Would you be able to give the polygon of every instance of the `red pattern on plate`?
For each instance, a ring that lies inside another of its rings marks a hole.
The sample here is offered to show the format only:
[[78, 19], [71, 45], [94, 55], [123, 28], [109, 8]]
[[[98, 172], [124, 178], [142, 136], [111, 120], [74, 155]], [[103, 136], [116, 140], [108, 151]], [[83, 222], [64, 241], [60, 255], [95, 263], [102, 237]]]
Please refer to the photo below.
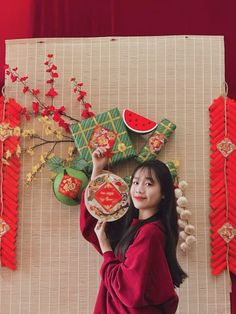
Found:
[[95, 198], [98, 202], [105, 210], [105, 211], [109, 213], [113, 208], [116, 204], [117, 204], [122, 200], [122, 196], [121, 194], [114, 186], [111, 182], [106, 182], [100, 187], [98, 191], [95, 192], [94, 196]]

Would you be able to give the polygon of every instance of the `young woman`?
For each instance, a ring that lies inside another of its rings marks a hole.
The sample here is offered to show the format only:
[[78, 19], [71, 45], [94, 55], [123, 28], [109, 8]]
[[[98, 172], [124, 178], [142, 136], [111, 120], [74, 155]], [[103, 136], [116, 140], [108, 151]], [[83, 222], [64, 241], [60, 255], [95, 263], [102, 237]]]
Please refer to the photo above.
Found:
[[[175, 314], [178, 304], [178, 297], [175, 291], [187, 276], [178, 263], [176, 256], [176, 248], [178, 240], [178, 230], [175, 198], [172, 178], [166, 165], [160, 161], [155, 161], [147, 161], [137, 167], [134, 172], [131, 181], [130, 194], [131, 202], [130, 207], [125, 217], [115, 222], [109, 223], [97, 221], [88, 213], [82, 199], [81, 206], [80, 226], [83, 236], [94, 245], [98, 252], [102, 254], [104, 260], [100, 269], [101, 283], [94, 311], [95, 314], [137, 314], [141, 313], [150, 314]], [[105, 167], [107, 160], [104, 156], [106, 148], [99, 148], [93, 152], [93, 171], [91, 179], [98, 175]]]

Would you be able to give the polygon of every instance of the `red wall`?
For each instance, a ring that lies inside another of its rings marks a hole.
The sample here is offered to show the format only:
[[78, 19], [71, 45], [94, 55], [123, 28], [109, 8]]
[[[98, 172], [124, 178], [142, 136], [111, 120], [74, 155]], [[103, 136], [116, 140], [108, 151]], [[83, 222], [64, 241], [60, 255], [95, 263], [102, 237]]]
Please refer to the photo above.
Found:
[[[235, 0], [199, 0], [195, 1], [183, 0], [166, 0], [164, 1], [152, 0], [139, 1], [135, 0], [65, 0], [6, 0], [1, 2], [0, 19], [1, 23], [0, 40], [0, 85], [2, 85], [4, 76], [2, 68], [4, 61], [4, 40], [7, 39], [33, 37], [63, 37], [112, 36], [173, 35], [183, 34], [196, 35], [224, 35], [225, 39], [225, 50], [226, 80], [229, 86], [229, 95], [236, 99], [236, 28], [235, 24], [236, 4]], [[232, 276], [234, 281], [232, 303], [234, 309], [231, 313], [236, 313], [236, 276]]]
[[28, 37], [32, 37], [33, 32], [32, 27], [33, 20], [32, 7], [32, 0], [27, 0], [13, 1], [7, 0], [1, 2], [0, 17], [1, 28], [0, 35], [0, 85], [3, 86], [4, 77], [4, 73], [3, 66], [5, 62], [5, 40], [8, 39], [24, 38]]

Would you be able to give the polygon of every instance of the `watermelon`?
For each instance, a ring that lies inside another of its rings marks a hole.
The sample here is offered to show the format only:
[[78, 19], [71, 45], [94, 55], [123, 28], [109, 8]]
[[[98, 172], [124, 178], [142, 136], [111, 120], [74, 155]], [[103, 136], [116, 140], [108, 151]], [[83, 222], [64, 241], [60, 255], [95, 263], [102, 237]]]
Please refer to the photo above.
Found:
[[127, 127], [128, 128], [134, 132], [142, 134], [151, 132], [152, 131], [157, 127], [157, 123], [142, 116], [134, 112], [127, 109], [124, 109], [123, 112], [123, 120], [125, 124]]

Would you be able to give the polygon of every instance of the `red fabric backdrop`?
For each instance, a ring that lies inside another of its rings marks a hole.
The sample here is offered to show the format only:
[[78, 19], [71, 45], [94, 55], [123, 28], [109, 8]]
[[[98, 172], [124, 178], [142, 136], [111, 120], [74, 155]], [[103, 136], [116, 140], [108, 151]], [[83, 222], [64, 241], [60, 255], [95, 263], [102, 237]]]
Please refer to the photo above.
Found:
[[[1, 4], [0, 19], [1, 23], [0, 42], [0, 85], [4, 83], [2, 66], [4, 62], [5, 55], [4, 40], [6, 39], [32, 37], [84, 37], [107, 36], [133, 36], [156, 35], [224, 35], [225, 39], [225, 47], [226, 79], [229, 86], [229, 96], [236, 99], [236, 46], [235, 27], [234, 23], [235, 17], [235, 9], [236, 5], [234, 0], [228, 0], [224, 2], [217, 0], [199, 0], [194, 2], [186, 0], [179, 1], [173, 0], [160, 1], [154, 0], [139, 1], [135, 0], [100, 0], [102, 1], [88, 0], [84, 1], [78, 0], [22, 0], [20, 1], [5, 1]], [[233, 291], [231, 297], [232, 314], [236, 314], [236, 276], [232, 276], [233, 282]]]

